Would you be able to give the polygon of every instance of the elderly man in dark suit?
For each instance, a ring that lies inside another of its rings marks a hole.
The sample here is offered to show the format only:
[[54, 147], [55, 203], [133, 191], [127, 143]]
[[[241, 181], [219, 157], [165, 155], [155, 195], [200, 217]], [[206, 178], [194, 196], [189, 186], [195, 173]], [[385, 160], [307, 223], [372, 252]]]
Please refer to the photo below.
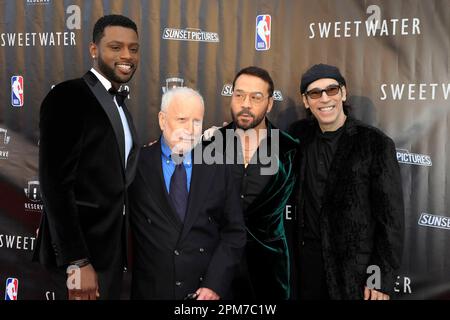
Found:
[[246, 241], [246, 233], [238, 194], [230, 170], [226, 165], [214, 164], [205, 164], [202, 158], [202, 143], [197, 143], [201, 135], [204, 110], [203, 100], [199, 93], [191, 89], [183, 87], [170, 90], [163, 95], [159, 117], [160, 127], [163, 133], [159, 141], [142, 149], [135, 180], [130, 189], [130, 222], [134, 240], [133, 261], [132, 299], [168, 299], [172, 300], [187, 299], [210, 300], [229, 298], [230, 285]]
[[[93, 61], [93, 68], [81, 78], [64, 82], [53, 88], [44, 100], [41, 107], [40, 126], [39, 176], [44, 206], [34, 259], [50, 267], [70, 268], [68, 292], [69, 299], [118, 299], [120, 295], [122, 275], [126, 257], [126, 230], [127, 188], [134, 178], [138, 149], [137, 138], [131, 117], [123, 101], [127, 93], [117, 91], [121, 85], [131, 79], [137, 67], [139, 59], [139, 47], [137, 27], [134, 22], [124, 16], [110, 15], [101, 18], [95, 23], [90, 51]], [[66, 283], [65, 271], [59, 271], [59, 282], [64, 289]]]
[[355, 119], [348, 115], [346, 82], [337, 67], [323, 64], [312, 66], [301, 78], [301, 89], [304, 105], [310, 112], [310, 118], [293, 123], [289, 132], [300, 141], [299, 182], [298, 199], [300, 259], [299, 294], [302, 299], [359, 299], [388, 300], [395, 284], [393, 278], [402, 258], [404, 219], [404, 209], [400, 174], [393, 140], [379, 130]]

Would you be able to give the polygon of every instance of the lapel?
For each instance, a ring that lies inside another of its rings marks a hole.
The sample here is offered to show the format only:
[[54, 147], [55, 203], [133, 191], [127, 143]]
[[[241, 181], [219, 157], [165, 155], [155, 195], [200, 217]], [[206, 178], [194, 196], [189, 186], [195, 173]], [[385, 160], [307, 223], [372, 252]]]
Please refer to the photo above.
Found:
[[130, 113], [124, 102], [123, 110], [125, 114], [131, 133], [133, 142], [133, 145], [128, 156], [126, 170], [125, 175], [126, 173], [126, 185], [127, 187], [132, 183], [137, 165], [138, 156], [140, 148], [139, 145], [138, 136]]
[[[198, 215], [201, 211], [205, 196], [211, 182], [214, 177], [214, 173], [213, 169], [217, 166], [213, 165], [208, 166], [200, 161], [199, 160], [197, 165], [194, 156], [195, 152], [192, 152], [192, 164], [193, 162], [191, 180], [189, 196], [188, 201], [188, 206], [185, 220], [182, 232], [179, 241], [182, 241], [186, 236], [192, 227], [196, 220]], [[202, 148], [202, 144], [200, 143], [194, 148]]]
[[356, 141], [356, 132], [357, 132], [354, 120], [351, 117], [347, 116], [344, 131], [338, 142], [338, 146], [337, 147], [329, 170], [327, 182], [325, 188], [323, 195], [323, 207], [325, 207], [327, 200], [332, 199], [336, 188], [340, 187], [338, 179], [343, 167], [347, 166], [347, 160], [351, 152]]
[[95, 96], [107, 115], [109, 119], [115, 133], [116, 139], [118, 145], [123, 171], [125, 174], [125, 142], [124, 133], [120, 116], [116, 109], [117, 108], [110, 94], [106, 90], [102, 84], [93, 73], [89, 71], [83, 77], [88, 86]]
[[159, 141], [149, 148], [154, 148], [149, 153], [148, 159], [144, 159], [139, 163], [143, 164], [143, 180], [146, 186], [149, 190], [149, 195], [158, 206], [162, 213], [167, 216], [174, 226], [179, 234], [182, 228], [182, 223], [172, 206], [166, 188], [162, 170], [161, 149], [160, 141]]

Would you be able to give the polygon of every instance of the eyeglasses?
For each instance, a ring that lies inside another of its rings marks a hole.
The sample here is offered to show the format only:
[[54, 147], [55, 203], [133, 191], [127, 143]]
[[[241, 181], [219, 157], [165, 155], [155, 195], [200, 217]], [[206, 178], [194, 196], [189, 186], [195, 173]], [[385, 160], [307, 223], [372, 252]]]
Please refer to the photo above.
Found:
[[330, 85], [324, 89], [316, 88], [310, 90], [305, 93], [309, 98], [314, 99], [318, 99], [322, 97], [323, 92], [324, 92], [328, 95], [326, 96], [334, 96], [338, 94], [341, 88], [341, 86], [339, 85]]
[[263, 102], [266, 98], [270, 97], [269, 95], [265, 96], [262, 93], [258, 92], [246, 92], [239, 90], [233, 91], [232, 98], [241, 103], [245, 101], [248, 95], [249, 95], [249, 100], [251, 104], [259, 104]]

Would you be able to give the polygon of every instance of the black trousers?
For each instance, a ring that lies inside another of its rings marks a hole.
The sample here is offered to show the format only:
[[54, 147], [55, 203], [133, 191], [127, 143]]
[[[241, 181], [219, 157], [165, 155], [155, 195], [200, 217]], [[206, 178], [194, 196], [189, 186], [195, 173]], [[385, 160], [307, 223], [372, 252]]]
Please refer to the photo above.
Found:
[[298, 291], [300, 300], [330, 300], [327, 287], [322, 254], [321, 241], [305, 239], [302, 244], [299, 265], [299, 284], [298, 282], [299, 287]]

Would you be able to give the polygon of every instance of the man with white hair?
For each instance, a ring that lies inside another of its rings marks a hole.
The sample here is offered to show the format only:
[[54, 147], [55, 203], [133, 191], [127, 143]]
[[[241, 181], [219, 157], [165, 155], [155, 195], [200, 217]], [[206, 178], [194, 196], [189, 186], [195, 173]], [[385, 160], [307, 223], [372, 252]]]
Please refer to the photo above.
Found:
[[163, 96], [158, 120], [163, 136], [155, 143], [143, 148], [139, 162], [135, 181], [130, 188], [130, 220], [134, 241], [133, 276], [131, 294], [132, 299], [164, 299], [177, 300], [184, 299], [215, 300], [228, 297], [230, 285], [236, 267], [240, 259], [246, 240], [246, 233], [238, 194], [229, 169], [224, 165], [207, 165], [193, 156], [197, 154], [193, 148], [203, 148], [202, 143], [197, 143], [201, 137], [204, 112], [204, 102], [200, 94], [191, 88], [179, 87], [167, 91]]

